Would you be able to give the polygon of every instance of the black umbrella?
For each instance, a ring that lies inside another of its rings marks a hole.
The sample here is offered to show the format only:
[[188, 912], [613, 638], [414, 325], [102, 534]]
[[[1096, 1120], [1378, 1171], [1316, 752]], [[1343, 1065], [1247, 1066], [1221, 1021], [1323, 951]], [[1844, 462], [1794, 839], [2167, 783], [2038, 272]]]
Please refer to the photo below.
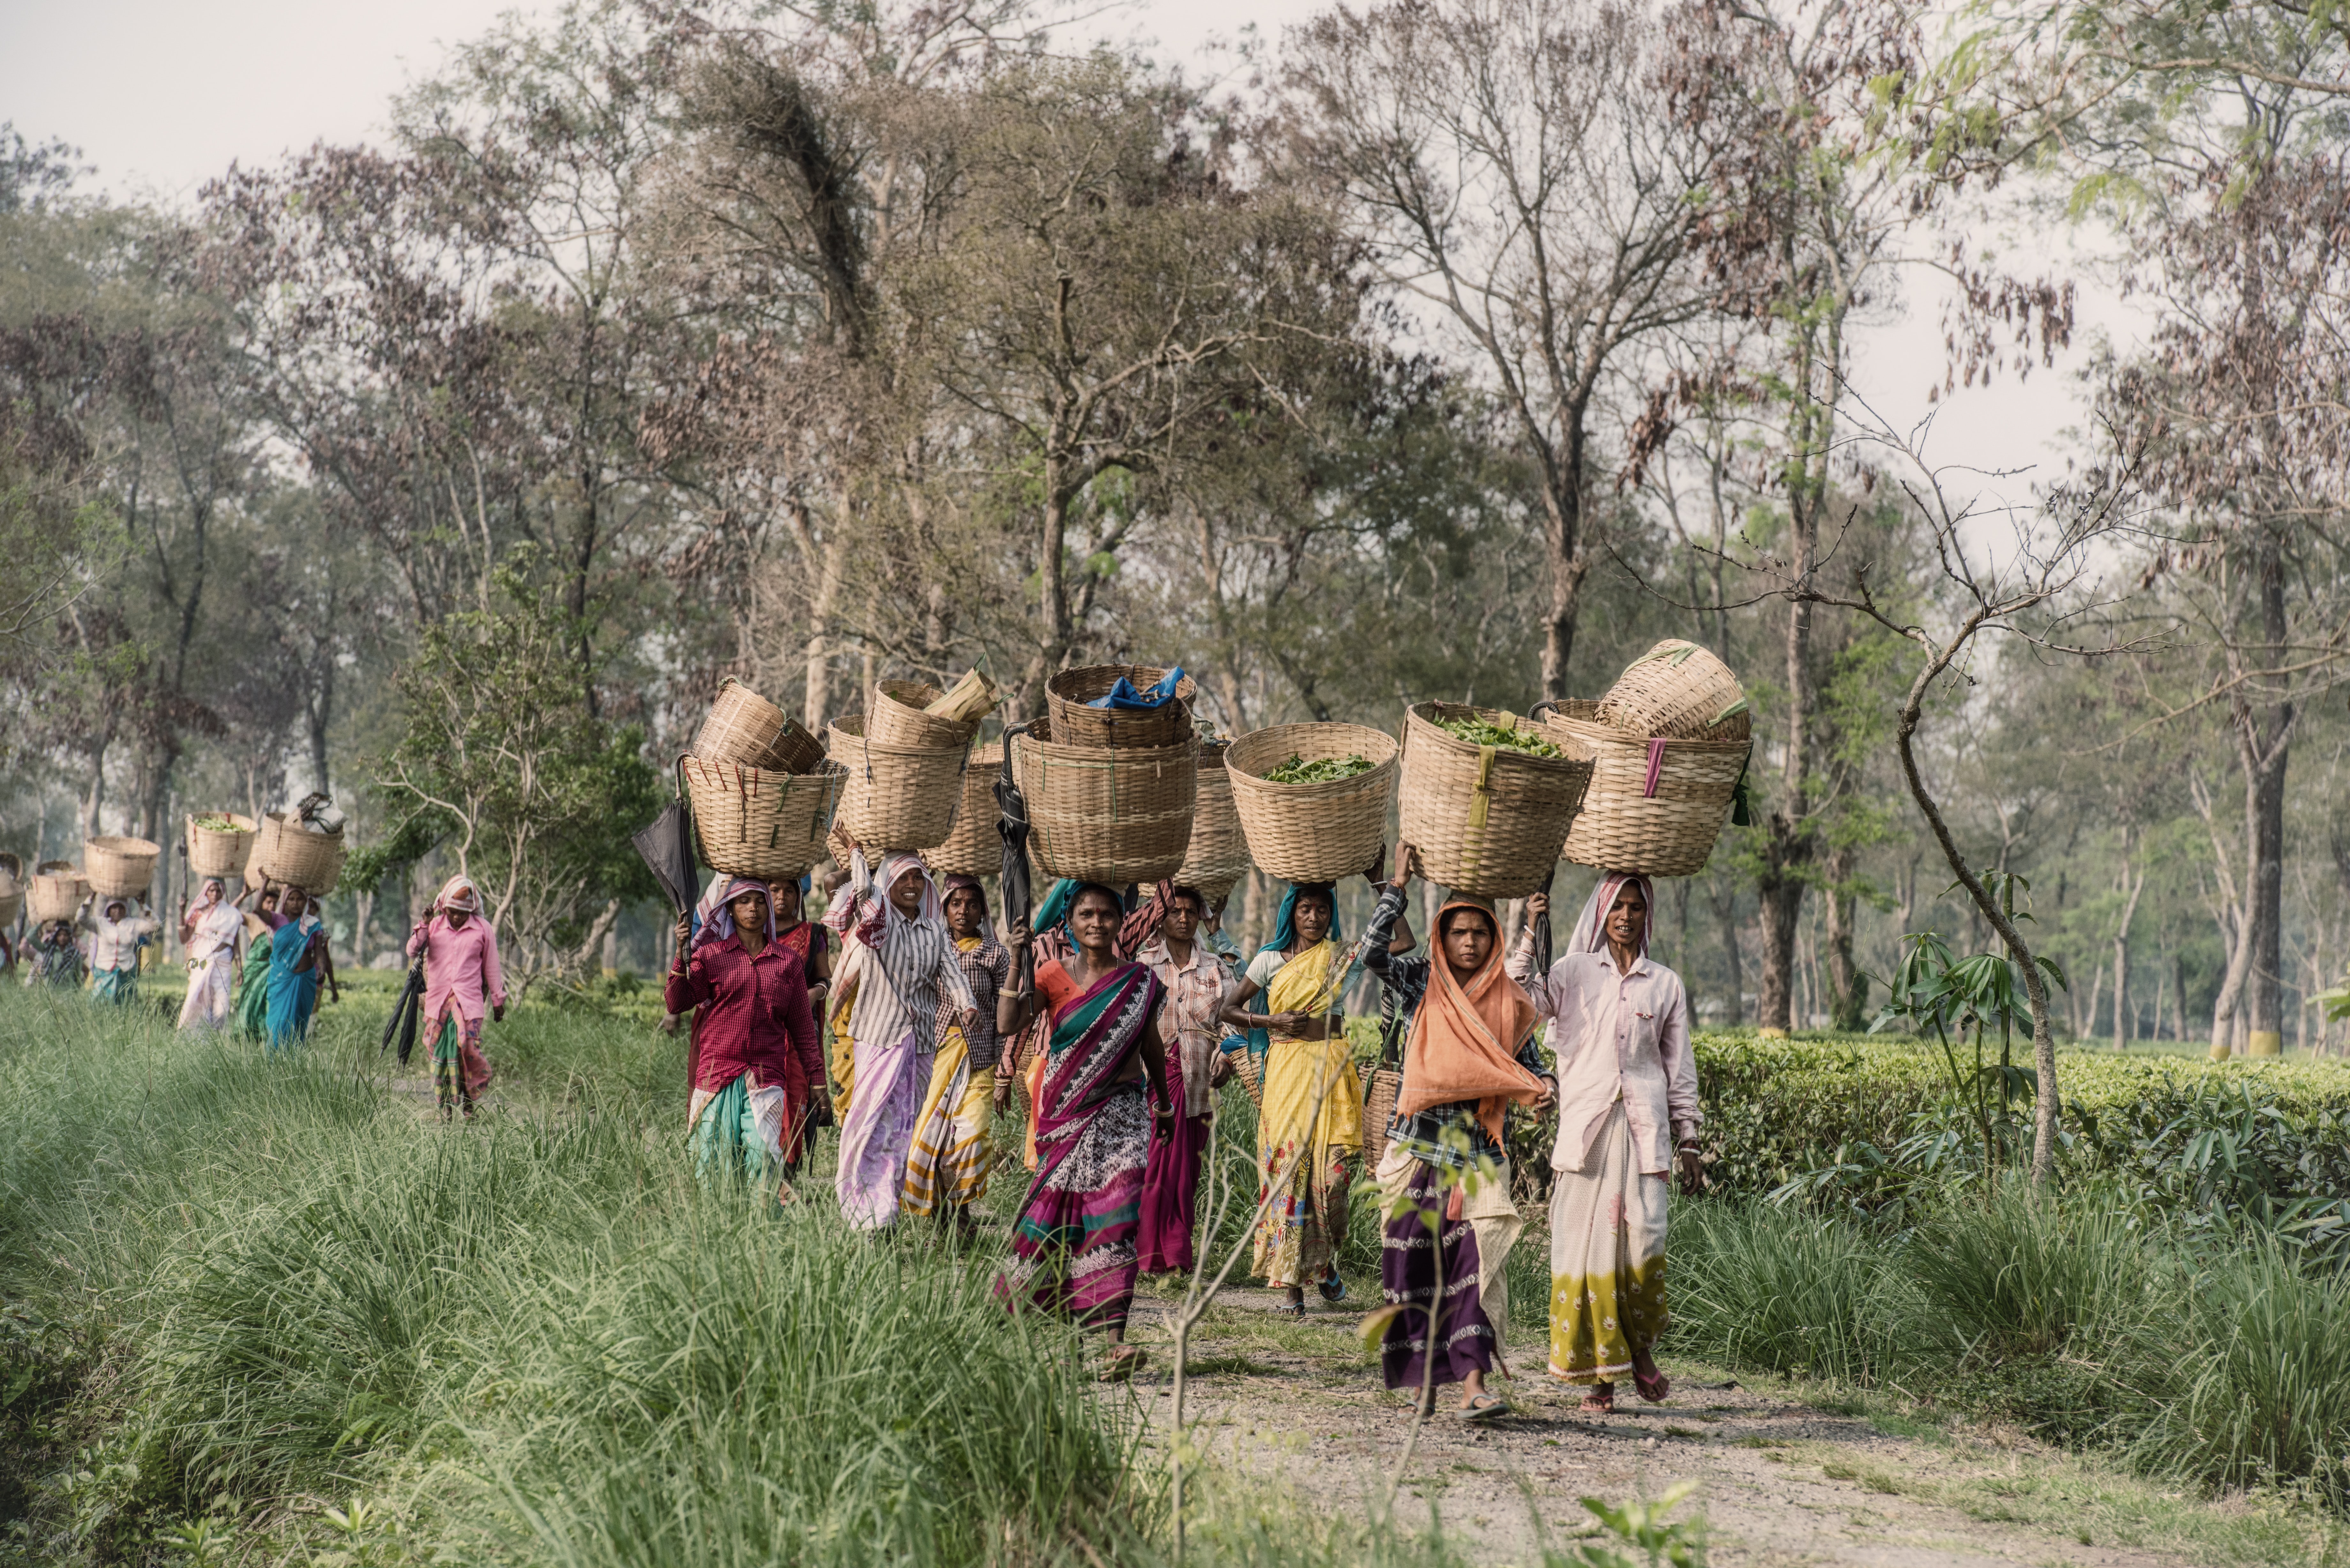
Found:
[[424, 962], [421, 955], [410, 969], [403, 990], [385, 1027], [380, 1055], [390, 1049], [396, 1034], [399, 1040], [398, 1062], [404, 1067], [410, 1060], [420, 1029], [421, 998], [426, 985]]
[[[1004, 738], [1004, 759], [993, 792], [999, 809], [998, 830], [1003, 845], [1000, 873], [1002, 898], [1007, 923], [1024, 929], [1031, 918], [1033, 893], [1027, 847], [1029, 822], [1024, 797], [1014, 778], [1012, 759], [1012, 737], [1025, 732], [1025, 725], [1007, 728]], [[1033, 977], [1033, 957], [1024, 954], [1019, 990], [1026, 991]]]
[[[1546, 977], [1553, 962], [1553, 932], [1549, 913], [1546, 909], [1534, 919], [1534, 954], [1535, 961], [1534, 974]], [[1546, 896], [1551, 892], [1555, 875], [1555, 862], [1540, 890]]]
[[694, 906], [699, 891], [691, 817], [682, 801], [671, 801], [651, 824], [633, 834], [632, 842], [670, 899], [675, 911], [681, 914]]

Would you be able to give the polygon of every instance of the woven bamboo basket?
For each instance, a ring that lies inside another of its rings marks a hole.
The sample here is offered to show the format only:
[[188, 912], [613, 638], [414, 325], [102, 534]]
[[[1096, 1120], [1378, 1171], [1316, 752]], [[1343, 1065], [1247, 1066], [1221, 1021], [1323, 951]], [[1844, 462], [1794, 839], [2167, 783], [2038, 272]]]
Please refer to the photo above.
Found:
[[1262, 1060], [1253, 1052], [1245, 1048], [1233, 1052], [1235, 1072], [1253, 1104], [1261, 1108], [1263, 1097], [1263, 1072]]
[[22, 892], [16, 889], [12, 882], [8, 891], [0, 892], [0, 928], [14, 927], [23, 905], [24, 898]]
[[680, 770], [691, 809], [698, 846], [703, 863], [723, 873], [770, 881], [795, 879], [806, 873], [826, 853], [826, 840], [847, 782], [847, 769], [827, 760], [813, 774], [756, 769], [732, 761], [706, 759], [690, 754], [681, 760]]
[[1402, 1084], [1401, 1069], [1384, 1064], [1367, 1073], [1363, 1120], [1364, 1169], [1375, 1173], [1383, 1160], [1390, 1125]]
[[[1386, 843], [1387, 815], [1398, 776], [1398, 742], [1383, 732], [1348, 723], [1302, 723], [1274, 726], [1251, 732], [1232, 742], [1225, 756], [1235, 807], [1253, 864], [1271, 877], [1294, 882], [1327, 882], [1367, 870]], [[1310, 762], [1360, 754], [1374, 764], [1370, 771], [1347, 779], [1318, 784], [1271, 784], [1263, 775], [1285, 764], [1294, 754]]]
[[267, 813], [261, 818], [247, 870], [247, 882], [253, 885], [255, 867], [263, 878], [283, 887], [299, 887], [315, 900], [331, 893], [338, 882], [347, 852], [342, 834], [310, 833], [283, 813]]
[[151, 887], [161, 846], [149, 840], [118, 836], [101, 836], [84, 840], [84, 873], [92, 892], [103, 898], [144, 898]]
[[39, 922], [73, 919], [89, 891], [88, 886], [78, 868], [68, 862], [43, 862], [31, 880], [29, 897], [32, 918]]
[[814, 772], [827, 755], [823, 742], [798, 722], [731, 676], [723, 683], [689, 753], [708, 762], [728, 761], [767, 772], [806, 774]]
[[[1559, 739], [1532, 722], [1521, 724], [1514, 715], [1461, 705], [1431, 702], [1416, 705], [1407, 714], [1400, 773], [1399, 839], [1416, 846], [1423, 877], [1455, 891], [1493, 898], [1521, 898], [1543, 888], [1591, 782], [1594, 747]], [[1548, 758], [1466, 742], [1440, 729], [1435, 721], [1468, 718], [1505, 725], [1557, 743], [1567, 756]]]
[[889, 850], [928, 850], [942, 845], [951, 836], [961, 809], [969, 753], [963, 742], [944, 748], [896, 745], [866, 736], [864, 714], [852, 714], [832, 723], [828, 732], [829, 757], [848, 770], [837, 818], [872, 857]]
[[1145, 691], [1167, 675], [1167, 669], [1123, 665], [1077, 667], [1054, 675], [1045, 684], [1048, 715], [1058, 743], [1077, 747], [1161, 747], [1181, 743], [1194, 733], [1190, 706], [1197, 693], [1196, 682], [1187, 676], [1178, 683], [1176, 700], [1149, 710], [1095, 709], [1085, 704], [1108, 694], [1121, 676]]
[[1175, 883], [1200, 890], [1211, 909], [1223, 901], [1253, 864], [1233, 801], [1230, 773], [1224, 763], [1230, 742], [1202, 742], [1193, 825], [1183, 864], [1174, 875]]
[[999, 813], [992, 792], [1003, 763], [1003, 742], [999, 740], [972, 745], [962, 784], [962, 799], [951, 833], [941, 846], [924, 852], [923, 858], [936, 873], [993, 877], [1002, 870], [1003, 840], [998, 831]]
[[885, 680], [878, 682], [867, 711], [867, 729], [871, 740], [888, 744], [928, 748], [969, 747], [980, 722], [950, 720], [929, 715], [921, 710], [945, 694], [939, 687], [916, 681]]
[[257, 826], [251, 817], [235, 814], [215, 813], [236, 826], [227, 830], [201, 827], [193, 815], [187, 817], [186, 850], [189, 868], [192, 877], [242, 880], [258, 836]]
[[1751, 748], [1749, 740], [1721, 732], [1691, 740], [1645, 736], [1598, 721], [1596, 702], [1580, 701], [1556, 704], [1555, 712], [1542, 720], [1544, 730], [1563, 745], [1573, 740], [1596, 750], [1592, 785], [1564, 845], [1563, 858], [1577, 864], [1620, 872], [1665, 877], [1691, 876], [1704, 867], [1728, 815]]
[[1110, 884], [1149, 883], [1173, 876], [1183, 864], [1194, 821], [1199, 771], [1197, 738], [1161, 747], [1072, 745], [1020, 733], [1008, 738], [1014, 773], [1025, 800], [1030, 824], [1030, 850], [1038, 866], [1050, 877], [1080, 878]]
[[1597, 721], [1645, 737], [1695, 739], [1733, 722], [1740, 728], [1735, 739], [1747, 740], [1747, 696], [1734, 673], [1715, 655], [1700, 645], [1681, 639], [1663, 639], [1627, 667], [1596, 705]]

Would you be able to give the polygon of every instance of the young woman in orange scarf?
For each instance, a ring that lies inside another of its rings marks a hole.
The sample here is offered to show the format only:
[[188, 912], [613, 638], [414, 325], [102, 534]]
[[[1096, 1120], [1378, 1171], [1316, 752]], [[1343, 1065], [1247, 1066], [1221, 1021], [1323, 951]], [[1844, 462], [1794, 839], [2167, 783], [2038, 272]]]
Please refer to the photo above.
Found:
[[1502, 1268], [1518, 1231], [1502, 1131], [1507, 1104], [1544, 1105], [1554, 1095], [1534, 1047], [1535, 1006], [1505, 971], [1498, 920], [1489, 899], [1456, 893], [1440, 907], [1430, 956], [1394, 956], [1381, 939], [1399, 917], [1417, 862], [1416, 850], [1404, 843], [1372, 920], [1366, 962], [1409, 1014], [1402, 1082], [1384, 1157], [1376, 1173], [1387, 1208], [1381, 1280], [1391, 1316], [1382, 1344], [1382, 1371], [1389, 1389], [1413, 1388], [1431, 1407], [1437, 1383], [1462, 1383], [1461, 1415], [1472, 1421], [1504, 1414], [1508, 1405], [1484, 1389], [1484, 1376], [1499, 1357], [1507, 1306]]

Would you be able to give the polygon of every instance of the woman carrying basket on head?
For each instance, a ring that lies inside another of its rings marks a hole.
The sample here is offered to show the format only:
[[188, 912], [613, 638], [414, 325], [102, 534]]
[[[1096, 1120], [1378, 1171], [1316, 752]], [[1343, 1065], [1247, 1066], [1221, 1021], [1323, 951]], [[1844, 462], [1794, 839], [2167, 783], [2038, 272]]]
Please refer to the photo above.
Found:
[[255, 911], [244, 918], [245, 953], [238, 982], [242, 989], [235, 1010], [240, 1032], [248, 1039], [258, 1043], [265, 1037], [273, 931], [271, 923], [279, 898], [279, 890], [265, 882], [256, 893]]
[[[1408, 1018], [1401, 1089], [1376, 1177], [1388, 1207], [1381, 1277], [1388, 1303], [1407, 1308], [1389, 1323], [1381, 1349], [1387, 1386], [1416, 1391], [1455, 1381], [1465, 1384], [1461, 1410], [1471, 1421], [1500, 1416], [1508, 1407], [1483, 1389], [1484, 1374], [1502, 1359], [1506, 1324], [1506, 1259], [1519, 1231], [1503, 1132], [1507, 1104], [1544, 1105], [1554, 1094], [1534, 1044], [1534, 1004], [1505, 971], [1497, 914], [1488, 898], [1455, 893], [1439, 909], [1430, 955], [1397, 956], [1386, 942], [1402, 910], [1418, 853], [1407, 843], [1397, 848], [1397, 867], [1370, 921], [1365, 961]], [[1433, 1336], [1429, 1332], [1430, 1302], [1440, 1295]]]
[[80, 927], [91, 934], [89, 959], [93, 980], [93, 998], [125, 1006], [137, 1001], [139, 967], [138, 950], [153, 942], [161, 929], [160, 922], [145, 913], [143, 908], [124, 898], [113, 897], [92, 903], [100, 912], [93, 915], [87, 907], [80, 916]]
[[823, 1086], [822, 1060], [806, 980], [806, 950], [777, 939], [771, 888], [765, 883], [732, 876], [721, 878], [697, 939], [691, 913], [679, 916], [678, 955], [666, 985], [665, 1002], [672, 1015], [698, 1009], [688, 1126], [699, 1170], [736, 1170], [754, 1181], [763, 1180], [770, 1165], [777, 1168], [777, 1206], [793, 1200], [787, 1179], [802, 1158], [813, 1106]]
[[1020, 999], [1012, 993], [1011, 976], [1027, 940], [1023, 934], [1008, 948], [993, 933], [983, 889], [973, 877], [949, 875], [942, 909], [962, 971], [975, 1002], [968, 1026], [948, 1014], [940, 1017], [938, 1046], [916, 1122], [902, 1203], [908, 1214], [950, 1220], [965, 1231], [974, 1227], [969, 1209], [984, 1196], [995, 1158], [990, 1133], [1001, 1038], [1018, 1030], [1024, 1019]]
[[[1560, 1111], [1553, 1163], [1550, 1374], [1591, 1387], [1583, 1407], [1599, 1412], [1613, 1410], [1614, 1379], [1628, 1371], [1642, 1399], [1660, 1403], [1670, 1389], [1651, 1352], [1666, 1324], [1665, 1255], [1668, 1174], [1678, 1165], [1685, 1192], [1702, 1185], [1697, 1135], [1702, 1122], [1692, 1056], [1686, 992], [1679, 974], [1647, 957], [1653, 897], [1646, 877], [1604, 872], [1563, 953], [1545, 976], [1534, 973], [1532, 922], [1511, 961], [1511, 975], [1527, 989], [1540, 1015], [1554, 1022]], [[1531, 917], [1547, 913], [1547, 897], [1537, 894], [1527, 904]]]
[[[1038, 994], [1051, 1023], [1044, 1069], [1035, 1091], [1034, 1127], [1038, 1161], [1012, 1239], [1013, 1262], [997, 1280], [996, 1292], [1015, 1305], [1023, 1301], [1072, 1315], [1082, 1324], [1106, 1333], [1113, 1346], [1101, 1374], [1106, 1379], [1129, 1376], [1144, 1357], [1122, 1340], [1138, 1274], [1140, 1204], [1152, 1134], [1145, 1086], [1165, 1117], [1172, 1110], [1167, 1063], [1172, 1032], [1164, 1015], [1165, 988], [1148, 966], [1119, 956], [1117, 944], [1126, 918], [1118, 894], [1098, 884], [1078, 883], [1066, 903], [1068, 958], [1038, 964]], [[1058, 914], [1058, 901], [1048, 898], [1046, 910]]]
[[1195, 1262], [1192, 1234], [1201, 1162], [1214, 1106], [1211, 1074], [1222, 1033], [1221, 1002], [1234, 976], [1208, 941], [1217, 923], [1202, 893], [1197, 888], [1178, 885], [1163, 891], [1165, 920], [1135, 957], [1152, 969], [1169, 992], [1168, 1012], [1179, 1060], [1166, 1076], [1174, 1103], [1162, 1137], [1153, 1142], [1144, 1184], [1139, 1268], [1146, 1274], [1189, 1272]]
[[469, 1120], [494, 1075], [481, 1046], [485, 1001], [492, 1017], [502, 1023], [506, 1001], [495, 929], [481, 913], [479, 892], [466, 876], [452, 877], [406, 945], [409, 958], [424, 957], [427, 981], [420, 1013], [434, 1041], [432, 1055], [439, 1107], [445, 1119], [459, 1108]]
[[845, 958], [835, 983], [833, 1022], [849, 1034], [854, 1080], [840, 1138], [837, 1187], [843, 1213], [852, 1226], [872, 1230], [893, 1222], [899, 1212], [918, 1116], [935, 1053], [941, 1011], [968, 1031], [976, 1009], [931, 874], [918, 855], [890, 853], [874, 875], [860, 846], [849, 842], [849, 882], [837, 893], [824, 922], [841, 937]]
[[[1304, 1286], [1312, 1282], [1327, 1303], [1346, 1299], [1334, 1252], [1347, 1230], [1349, 1180], [1362, 1152], [1362, 1092], [1345, 1034], [1339, 998], [1356, 971], [1352, 950], [1340, 947], [1333, 884], [1293, 884], [1279, 907], [1273, 936], [1225, 995], [1221, 1021], [1250, 1033], [1249, 1050], [1263, 1053], [1258, 1155], [1263, 1215], [1255, 1236], [1255, 1272], [1288, 1294], [1284, 1311], [1304, 1314]], [[1250, 1012], [1246, 1004], [1263, 992], [1267, 1011]], [[1378, 881], [1377, 865], [1366, 876]]]
[[239, 947], [244, 932], [244, 913], [227, 899], [225, 880], [216, 876], [203, 878], [196, 904], [181, 917], [181, 936], [188, 968], [187, 992], [178, 1024], [182, 1030], [198, 1030], [225, 1026], [233, 1013], [232, 987]]
[[306, 1039], [316, 1010], [322, 974], [338, 1002], [338, 985], [334, 978], [328, 935], [305, 888], [289, 885], [281, 891], [277, 911], [265, 918], [273, 928], [267, 983], [265, 1030], [268, 1054], [286, 1052]]

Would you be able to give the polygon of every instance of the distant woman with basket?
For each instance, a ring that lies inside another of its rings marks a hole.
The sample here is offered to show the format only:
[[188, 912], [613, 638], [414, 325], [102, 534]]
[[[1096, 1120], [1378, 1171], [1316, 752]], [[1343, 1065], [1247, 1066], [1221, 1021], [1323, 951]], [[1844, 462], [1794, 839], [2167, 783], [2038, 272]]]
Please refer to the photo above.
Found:
[[688, 1126], [700, 1169], [736, 1169], [755, 1182], [773, 1166], [780, 1173], [775, 1195], [779, 1206], [794, 1199], [786, 1179], [803, 1157], [813, 1105], [823, 1085], [823, 1064], [806, 979], [806, 949], [778, 940], [768, 884], [732, 876], [723, 878], [697, 938], [688, 913], [679, 916], [678, 954], [666, 987], [666, 1004], [673, 1014], [698, 1010]]
[[460, 1109], [468, 1120], [494, 1075], [482, 1047], [485, 1009], [501, 1023], [507, 1000], [496, 933], [480, 909], [479, 891], [467, 877], [461, 875], [449, 878], [407, 944], [407, 957], [424, 959], [426, 981], [420, 1014], [434, 1041], [432, 1056], [439, 1108], [445, 1119]]
[[322, 975], [338, 1002], [338, 985], [334, 977], [327, 933], [305, 888], [289, 885], [281, 890], [277, 910], [265, 918], [272, 928], [265, 1032], [268, 1054], [286, 1052], [306, 1039], [316, 1011]]
[[89, 956], [95, 1000], [128, 1006], [137, 1000], [140, 949], [153, 942], [162, 926], [128, 898], [116, 897], [104, 899], [96, 916], [85, 909], [80, 919], [81, 928], [91, 934]]
[[45, 986], [63, 990], [78, 990], [83, 981], [84, 961], [73, 919], [62, 919], [36, 923], [26, 942], [27, 963], [22, 982], [28, 986]]
[[[1284, 1311], [1303, 1315], [1305, 1285], [1312, 1282], [1327, 1303], [1345, 1300], [1346, 1289], [1335, 1263], [1335, 1250], [1347, 1231], [1350, 1174], [1360, 1158], [1362, 1092], [1345, 1034], [1339, 998], [1356, 971], [1353, 952], [1339, 946], [1332, 883], [1292, 884], [1278, 909], [1274, 932], [1224, 997], [1222, 1021], [1250, 1033], [1250, 1052], [1263, 1051], [1258, 1153], [1263, 1213], [1255, 1237], [1255, 1272], [1288, 1293]], [[1262, 992], [1268, 1011], [1253, 1013], [1245, 1005]]]
[[1166, 990], [1149, 966], [1119, 956], [1117, 944], [1126, 918], [1118, 894], [1098, 884], [1079, 883], [1067, 905], [1068, 959], [1038, 968], [1038, 993], [1052, 1024], [1035, 1100], [1034, 1126], [1038, 1161], [1012, 1239], [1013, 1262], [996, 1282], [999, 1295], [1072, 1315], [1084, 1326], [1103, 1331], [1114, 1345], [1100, 1374], [1106, 1380], [1128, 1377], [1144, 1360], [1140, 1348], [1124, 1345], [1123, 1334], [1139, 1272], [1140, 1204], [1152, 1134], [1151, 1101], [1167, 1116], [1172, 1105], [1167, 1061], [1173, 1033], [1165, 1016]]
[[232, 989], [238, 948], [244, 932], [244, 915], [227, 898], [225, 880], [211, 876], [203, 880], [196, 904], [182, 916], [181, 935], [188, 968], [187, 993], [178, 1024], [182, 1031], [224, 1027], [233, 1014]]
[[1502, 1360], [1506, 1325], [1506, 1258], [1521, 1227], [1513, 1201], [1503, 1127], [1508, 1104], [1544, 1105], [1553, 1096], [1535, 1045], [1535, 1006], [1505, 971], [1499, 922], [1490, 899], [1456, 892], [1439, 909], [1430, 956], [1399, 956], [1386, 943], [1400, 916], [1418, 857], [1412, 845], [1398, 845], [1397, 867], [1369, 924], [1365, 961], [1409, 1019], [1401, 1085], [1376, 1178], [1388, 1206], [1381, 1278], [1388, 1304], [1408, 1308], [1389, 1323], [1382, 1345], [1382, 1370], [1389, 1389], [1419, 1389], [1458, 1381], [1464, 1385], [1461, 1411], [1471, 1421], [1504, 1415], [1508, 1407], [1483, 1389], [1484, 1374]]
[[825, 921], [842, 940], [844, 958], [835, 986], [834, 1019], [849, 1034], [854, 1082], [840, 1139], [837, 1188], [844, 1215], [856, 1228], [875, 1229], [892, 1223], [898, 1215], [922, 1094], [930, 1080], [942, 1009], [967, 1030], [976, 1009], [930, 871], [917, 855], [899, 851], [885, 857], [876, 877], [860, 847], [850, 842], [849, 881], [837, 893]]
[[1179, 1060], [1166, 1078], [1173, 1102], [1163, 1137], [1153, 1143], [1145, 1181], [1140, 1242], [1140, 1269], [1145, 1274], [1190, 1272], [1195, 1261], [1192, 1233], [1201, 1161], [1214, 1106], [1211, 1075], [1222, 1031], [1222, 998], [1234, 977], [1207, 940], [1218, 924], [1203, 894], [1198, 888], [1177, 885], [1167, 891], [1163, 924], [1135, 956], [1152, 969], [1169, 992], [1168, 1012]]
[[[1553, 1026], [1561, 1112], [1553, 1158], [1550, 1375], [1590, 1388], [1583, 1407], [1599, 1412], [1613, 1410], [1614, 1379], [1629, 1371], [1643, 1400], [1661, 1403], [1670, 1388], [1651, 1351], [1667, 1321], [1665, 1255], [1668, 1176], [1677, 1163], [1685, 1192], [1702, 1185], [1697, 1135], [1702, 1122], [1692, 1056], [1687, 996], [1680, 976], [1647, 957], [1653, 895], [1646, 877], [1604, 872], [1563, 953], [1545, 976], [1534, 973], [1532, 919], [1509, 968]], [[1527, 903], [1530, 917], [1547, 913], [1547, 897], [1537, 893]]]
[[265, 1037], [273, 932], [271, 922], [279, 897], [279, 889], [265, 884], [257, 891], [255, 911], [245, 919], [245, 951], [239, 982], [243, 990], [235, 1009], [240, 1031], [247, 1039], [257, 1042]]
[[940, 1018], [938, 1045], [916, 1124], [906, 1175], [903, 1205], [909, 1214], [953, 1220], [962, 1230], [971, 1230], [970, 1207], [984, 1197], [995, 1158], [990, 1132], [1001, 1040], [1024, 1023], [1022, 1000], [1012, 992], [1011, 976], [1027, 940], [1023, 933], [1008, 948], [993, 933], [983, 890], [975, 877], [949, 875], [942, 909], [960, 967], [976, 1004], [967, 1025], [950, 1015]]

